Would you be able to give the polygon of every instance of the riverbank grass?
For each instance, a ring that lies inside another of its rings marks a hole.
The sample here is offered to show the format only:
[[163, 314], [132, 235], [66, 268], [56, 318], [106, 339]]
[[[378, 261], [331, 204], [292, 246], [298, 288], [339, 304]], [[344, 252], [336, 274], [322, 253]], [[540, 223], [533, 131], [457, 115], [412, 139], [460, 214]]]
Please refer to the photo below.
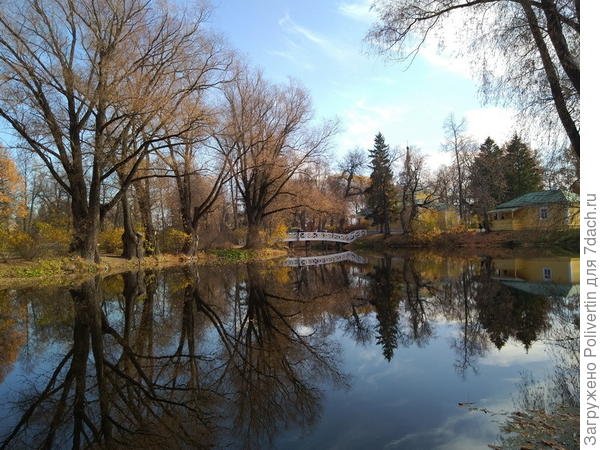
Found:
[[16, 260], [0, 263], [0, 289], [31, 286], [48, 285], [73, 284], [90, 276], [101, 275], [105, 276], [133, 270], [148, 269], [159, 269], [189, 265], [222, 265], [265, 261], [285, 257], [288, 251], [282, 249], [268, 248], [257, 250], [250, 250], [234, 248], [203, 251], [192, 257], [181, 255], [166, 254], [147, 257], [141, 260], [135, 259], [128, 260], [114, 255], [103, 255], [99, 264], [76, 257], [70, 257], [39, 259], [31, 261], [21, 260]]
[[573, 230], [563, 230], [550, 232], [533, 230], [521, 231], [500, 231], [484, 233], [473, 231], [456, 232], [450, 233], [405, 235], [395, 234], [385, 237], [381, 234], [373, 235], [355, 242], [350, 246], [354, 249], [363, 249], [378, 250], [412, 248], [446, 251], [456, 249], [461, 249], [473, 251], [478, 251], [486, 249], [514, 249], [519, 248], [544, 249], [574, 253], [579, 253], [579, 229]]

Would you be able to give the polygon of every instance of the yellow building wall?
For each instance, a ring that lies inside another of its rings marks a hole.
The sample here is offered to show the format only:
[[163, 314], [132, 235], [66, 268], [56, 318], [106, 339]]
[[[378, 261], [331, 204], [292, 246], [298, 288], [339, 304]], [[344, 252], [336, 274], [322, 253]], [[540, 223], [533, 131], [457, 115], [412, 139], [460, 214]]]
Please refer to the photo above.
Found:
[[546, 219], [540, 218], [540, 209], [545, 206], [533, 206], [523, 207], [513, 212], [508, 211], [503, 213], [504, 219], [490, 220], [490, 226], [493, 231], [504, 231], [511, 230], [515, 231], [522, 230], [539, 230], [570, 228], [579, 228], [579, 207], [572, 206], [567, 208], [565, 205], [555, 204], [547, 205], [548, 213]]
[[[519, 258], [494, 260], [494, 267], [499, 278], [512, 278], [521, 279], [530, 282], [550, 282], [560, 284], [579, 284], [579, 258], [563, 257], [550, 257], [548, 258], [539, 258], [525, 259]], [[544, 276], [544, 269], [550, 269], [550, 278], [547, 280]]]

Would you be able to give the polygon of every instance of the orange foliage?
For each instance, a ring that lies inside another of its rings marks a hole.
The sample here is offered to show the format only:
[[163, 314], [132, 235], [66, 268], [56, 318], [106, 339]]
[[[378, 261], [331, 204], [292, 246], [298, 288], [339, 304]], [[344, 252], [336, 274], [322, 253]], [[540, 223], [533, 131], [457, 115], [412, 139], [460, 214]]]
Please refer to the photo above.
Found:
[[4, 148], [0, 148], [0, 223], [11, 223], [14, 219], [26, 216], [26, 208], [23, 201], [24, 191], [24, 183], [22, 178], [18, 171], [14, 162]]

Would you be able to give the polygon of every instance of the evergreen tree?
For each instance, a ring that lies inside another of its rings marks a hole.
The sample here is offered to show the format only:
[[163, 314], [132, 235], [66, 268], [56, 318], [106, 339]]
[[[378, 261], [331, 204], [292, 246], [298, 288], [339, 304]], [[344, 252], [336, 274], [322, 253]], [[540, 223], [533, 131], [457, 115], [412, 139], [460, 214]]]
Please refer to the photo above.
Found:
[[504, 155], [502, 149], [496, 144], [494, 140], [488, 137], [480, 147], [479, 150], [472, 163], [468, 181], [468, 187], [469, 195], [473, 202], [473, 208], [482, 221], [485, 229], [489, 230], [489, 220], [487, 216], [488, 211], [498, 204], [504, 201], [506, 196], [507, 185]]
[[516, 133], [509, 142], [504, 147], [504, 172], [506, 180], [505, 201], [518, 197], [529, 192], [541, 191], [542, 187], [542, 169], [536, 154], [532, 151], [526, 143], [522, 142]]
[[370, 280], [371, 296], [371, 302], [374, 306], [378, 323], [376, 328], [377, 332], [376, 340], [377, 344], [382, 346], [382, 352], [387, 361], [391, 361], [395, 350], [398, 346], [398, 339], [400, 334], [399, 325], [399, 297], [395, 291], [397, 275], [392, 267], [391, 257], [386, 256], [373, 266], [373, 270], [368, 275]]
[[397, 202], [397, 196], [395, 187], [393, 183], [392, 165], [389, 147], [386, 143], [382, 133], [376, 135], [373, 149], [368, 152], [371, 159], [370, 166], [372, 170], [370, 177], [371, 183], [370, 187], [366, 190], [366, 203], [369, 210], [368, 217], [372, 219], [374, 224], [379, 225], [380, 231], [387, 236], [390, 234], [390, 224], [392, 214]]

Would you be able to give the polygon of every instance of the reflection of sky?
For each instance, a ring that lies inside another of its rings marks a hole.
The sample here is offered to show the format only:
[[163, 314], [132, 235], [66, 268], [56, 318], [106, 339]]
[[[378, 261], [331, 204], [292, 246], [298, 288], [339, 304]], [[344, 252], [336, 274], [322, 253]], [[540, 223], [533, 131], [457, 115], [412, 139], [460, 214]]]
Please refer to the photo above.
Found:
[[[306, 448], [355, 449], [374, 448], [397, 449], [476, 449], [485, 448], [497, 439], [498, 425], [504, 416], [495, 416], [492, 412], [504, 412], [512, 410], [512, 401], [520, 375], [525, 370], [537, 375], [544, 375], [549, 365], [542, 343], [534, 343], [527, 353], [523, 346], [510, 341], [499, 351], [493, 348], [477, 363], [478, 373], [468, 372], [464, 380], [453, 368], [457, 356], [448, 343], [457, 331], [452, 324], [435, 323], [437, 333], [426, 346], [398, 347], [390, 363], [385, 360], [379, 346], [373, 341], [365, 346], [358, 345], [349, 337], [338, 331], [335, 336], [342, 346], [342, 370], [351, 374], [351, 389], [326, 392], [321, 421], [304, 435], [294, 434], [280, 437], [277, 448]], [[458, 406], [459, 402], [472, 403], [491, 412], [471, 411], [466, 407]]]
[[[537, 378], [544, 377], [551, 367], [543, 341], [534, 342], [527, 351], [521, 343], [510, 338], [500, 351], [492, 345], [475, 363], [477, 374], [469, 369], [463, 378], [454, 368], [458, 355], [452, 344], [460, 334], [461, 323], [444, 319], [433, 308], [426, 317], [436, 317], [431, 323], [432, 334], [428, 342], [422, 346], [397, 347], [390, 363], [383, 358], [381, 346], [376, 344], [375, 337], [366, 345], [357, 344], [341, 323], [329, 340], [339, 344], [340, 371], [349, 376], [350, 389], [331, 389], [327, 386], [316, 386], [324, 389], [323, 406], [315, 426], [307, 430], [281, 429], [275, 439], [275, 447], [284, 449], [317, 448], [345, 449], [358, 448], [413, 449], [460, 449], [483, 448], [497, 440], [499, 425], [506, 417], [494, 413], [511, 411], [522, 372], [530, 372]], [[38, 350], [29, 363], [24, 349], [19, 359], [0, 387], [0, 422], [0, 435], [5, 433], [18, 419], [17, 415], [7, 418], [9, 402], [30, 390], [28, 383], [44, 386], [50, 373], [67, 350], [69, 345], [50, 344], [36, 337], [33, 327], [30, 337]], [[174, 293], [162, 288], [157, 291], [154, 305], [156, 322], [165, 325], [175, 323], [173, 331], [161, 334], [154, 351], [165, 354], [177, 347], [181, 311], [176, 308], [183, 301], [183, 289]], [[200, 354], [214, 356], [223, 352], [219, 335], [213, 326], [201, 330], [197, 348]], [[103, 309], [113, 327], [120, 330], [123, 325], [123, 305], [114, 298], [105, 298]], [[319, 325], [309, 320], [304, 324], [296, 323], [294, 329], [300, 336], [309, 336], [319, 331]], [[377, 326], [377, 313], [360, 313], [361, 319], [373, 328]], [[558, 330], [561, 325], [557, 311], [549, 315], [549, 325]], [[460, 401], [488, 410], [488, 414], [459, 406]], [[144, 302], [134, 302], [135, 318]], [[106, 351], [118, 350], [107, 338]], [[365, 282], [365, 277], [353, 276], [352, 281]], [[226, 310], [231, 305], [228, 301], [217, 307]], [[400, 323], [407, 318], [401, 307]], [[228, 329], [232, 319], [223, 316]], [[212, 376], [207, 366], [205, 381]], [[63, 331], [60, 335], [67, 338], [72, 334]], [[317, 383], [314, 379], [307, 378], [308, 384]]]

